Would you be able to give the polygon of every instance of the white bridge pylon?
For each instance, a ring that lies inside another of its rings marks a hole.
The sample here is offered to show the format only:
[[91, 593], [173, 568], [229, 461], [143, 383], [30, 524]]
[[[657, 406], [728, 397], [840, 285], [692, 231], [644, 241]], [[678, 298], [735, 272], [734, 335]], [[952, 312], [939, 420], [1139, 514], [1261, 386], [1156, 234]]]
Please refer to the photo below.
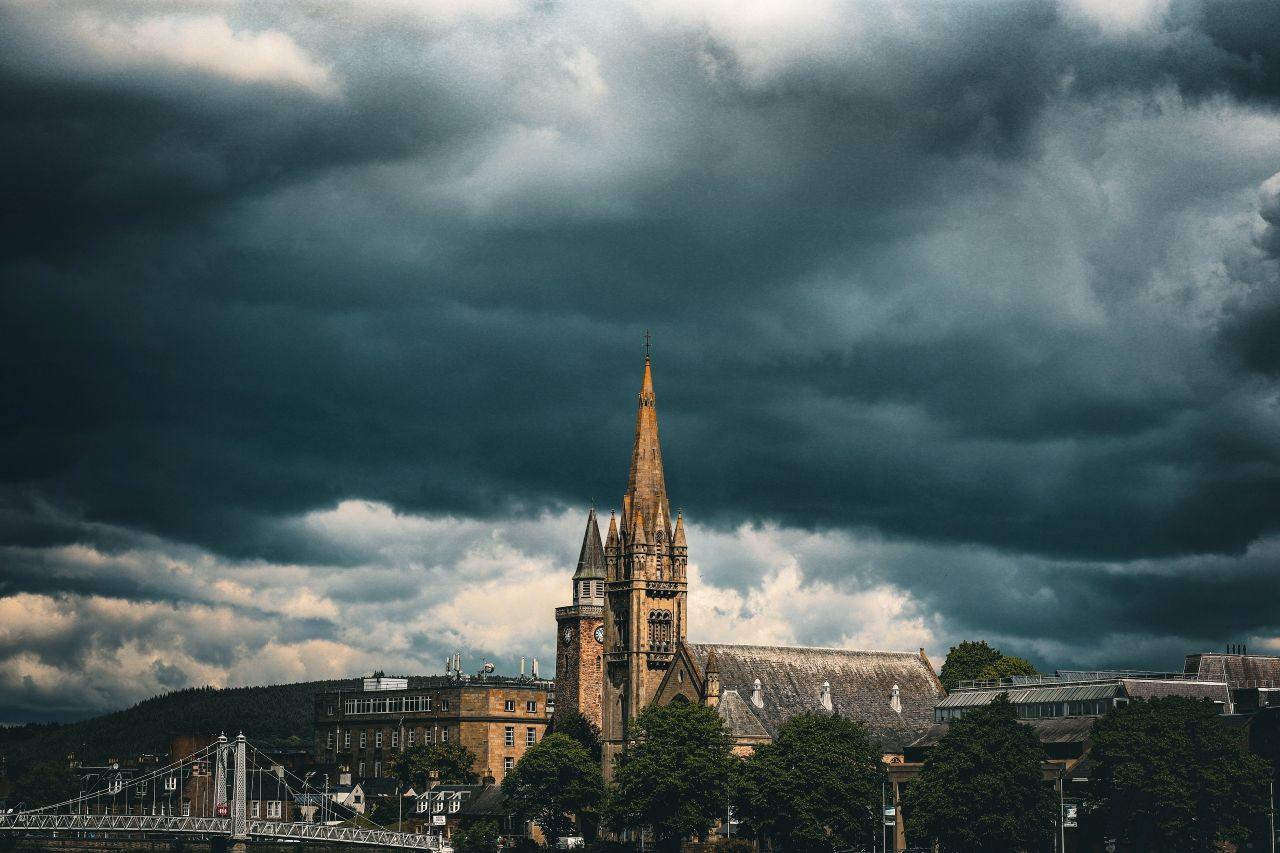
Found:
[[[164, 835], [192, 835], [228, 838], [231, 842], [293, 840], [438, 851], [441, 842], [438, 835], [406, 833], [380, 828], [348, 807], [331, 802], [327, 792], [320, 791], [322, 822], [316, 823], [248, 819], [249, 751], [269, 761], [240, 734], [233, 743], [223, 734], [214, 744], [146, 775], [131, 779], [128, 784], [140, 793], [145, 787], [153, 791], [162, 779], [181, 779], [185, 771], [188, 780], [203, 767], [206, 779], [210, 762], [213, 766], [213, 786], [206, 789], [205, 816], [158, 814], [154, 797], [149, 815], [141, 793], [133, 802], [123, 783], [107, 781], [106, 786], [60, 803], [31, 810], [0, 815], [0, 832], [45, 835], [120, 833]], [[309, 794], [307, 782], [279, 768], [275, 775], [289, 793]], [[231, 769], [231, 798], [227, 798], [227, 769]], [[174, 787], [182, 799], [183, 788], [179, 782]], [[125, 814], [117, 813], [122, 798]]]

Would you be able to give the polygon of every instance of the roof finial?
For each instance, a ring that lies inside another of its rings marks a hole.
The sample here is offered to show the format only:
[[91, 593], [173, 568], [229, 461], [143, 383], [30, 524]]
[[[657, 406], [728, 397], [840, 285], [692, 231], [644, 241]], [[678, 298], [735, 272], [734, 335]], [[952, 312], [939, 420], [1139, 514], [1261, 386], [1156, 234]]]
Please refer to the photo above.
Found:
[[644, 344], [646, 361], [650, 361], [651, 341], [652, 336], [648, 329], [646, 329], [644, 334], [645, 342]]

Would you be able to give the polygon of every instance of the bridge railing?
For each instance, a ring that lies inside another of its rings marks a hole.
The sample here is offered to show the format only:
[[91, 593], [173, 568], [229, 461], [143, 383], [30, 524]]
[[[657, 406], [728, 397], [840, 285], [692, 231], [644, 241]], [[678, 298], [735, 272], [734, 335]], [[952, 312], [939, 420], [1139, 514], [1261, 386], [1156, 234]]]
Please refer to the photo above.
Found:
[[162, 816], [68, 814], [28, 812], [0, 816], [0, 830], [53, 831], [119, 831], [210, 834], [230, 834], [232, 822], [227, 818]]
[[321, 840], [334, 842], [431, 850], [438, 850], [440, 845], [439, 836], [396, 832], [388, 830], [373, 830], [346, 826], [309, 823], [297, 823], [250, 820], [248, 827], [249, 835], [254, 837], [302, 840]]

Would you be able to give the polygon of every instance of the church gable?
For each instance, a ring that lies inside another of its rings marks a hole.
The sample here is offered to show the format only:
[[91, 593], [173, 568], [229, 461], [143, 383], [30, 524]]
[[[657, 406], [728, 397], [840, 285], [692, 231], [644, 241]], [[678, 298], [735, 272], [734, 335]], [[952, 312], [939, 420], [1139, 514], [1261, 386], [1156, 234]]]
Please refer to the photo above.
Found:
[[666, 705], [680, 697], [692, 703], [703, 703], [705, 699], [702, 672], [697, 666], [689, 651], [687, 643], [681, 642], [678, 646], [677, 652], [670, 667], [659, 686], [654, 698], [654, 704]]

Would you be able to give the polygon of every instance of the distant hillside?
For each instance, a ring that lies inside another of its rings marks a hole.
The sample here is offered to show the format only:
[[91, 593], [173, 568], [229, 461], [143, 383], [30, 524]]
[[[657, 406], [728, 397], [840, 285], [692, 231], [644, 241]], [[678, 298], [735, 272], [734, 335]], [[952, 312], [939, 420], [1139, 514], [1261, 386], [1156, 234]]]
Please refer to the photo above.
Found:
[[321, 681], [268, 686], [218, 689], [206, 687], [182, 690], [148, 699], [130, 708], [72, 724], [36, 724], [0, 728], [0, 754], [6, 757], [10, 779], [19, 776], [31, 763], [63, 758], [73, 752], [88, 764], [114, 757], [124, 760], [144, 753], [165, 754], [172, 736], [180, 734], [216, 734], [224, 731], [231, 737], [241, 731], [258, 746], [310, 746], [313, 738], [313, 694], [327, 690], [359, 688], [357, 679], [338, 681]]

